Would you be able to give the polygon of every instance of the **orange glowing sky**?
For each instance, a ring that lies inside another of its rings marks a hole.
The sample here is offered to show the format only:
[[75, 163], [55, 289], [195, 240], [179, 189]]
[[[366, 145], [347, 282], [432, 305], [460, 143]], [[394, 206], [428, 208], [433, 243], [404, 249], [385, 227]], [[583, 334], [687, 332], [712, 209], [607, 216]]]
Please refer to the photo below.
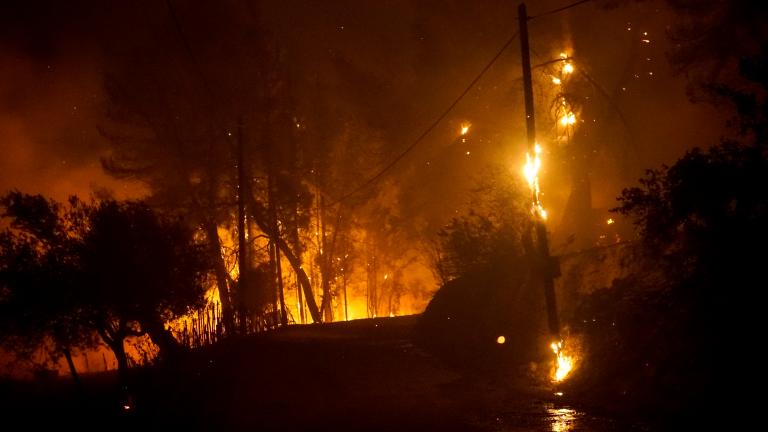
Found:
[[101, 168], [100, 158], [106, 154], [107, 144], [97, 131], [104, 113], [103, 80], [95, 50], [75, 38], [63, 37], [43, 52], [32, 50], [20, 41], [24, 38], [13, 34], [4, 39], [0, 38], [0, 139], [0, 194], [14, 188], [29, 193], [43, 193], [61, 201], [74, 193], [85, 197], [97, 190], [109, 190], [117, 199], [141, 196], [145, 191], [140, 184], [116, 180], [107, 176]]
[[[504, 1], [489, 1], [476, 8], [472, 2], [448, 1], [439, 9], [409, 0], [373, 5], [363, 2], [337, 0], [328, 2], [266, 2], [260, 6], [269, 31], [284, 44], [301, 106], [329, 112], [351, 112], [372, 129], [365, 136], [384, 137], [393, 155], [408, 144], [461, 89], [508, 36], [514, 21], [514, 8]], [[114, 53], [103, 46], [101, 39], [134, 37], [146, 28], [129, 35], [122, 30], [146, 21], [170, 33], [168, 47], [176, 57], [184, 58], [183, 48], [175, 38], [166, 9], [150, 2], [139, 2], [131, 14], [123, 14], [119, 5], [99, 6], [77, 1], [69, 8], [50, 2], [50, 13], [41, 14], [32, 7], [19, 6], [0, 21], [0, 191], [16, 188], [26, 192], [41, 192], [61, 200], [70, 194], [87, 195], [97, 189], [111, 189], [117, 198], [140, 196], [144, 191], [141, 185], [111, 179], [102, 172], [99, 160], [108, 151], [106, 140], [98, 133], [106, 109], [103, 60]], [[664, 56], [669, 44], [663, 34], [672, 17], [658, 2], [648, 1], [612, 9], [587, 6], [536, 23], [531, 30], [536, 56], [572, 47], [578, 60], [608, 89], [626, 62], [627, 22], [648, 31], [653, 42], [653, 79], [634, 80], [620, 104], [639, 149], [628, 171], [609, 160], [598, 160], [594, 173], [594, 207], [610, 208], [619, 190], [642, 174], [643, 169], [673, 162], [687, 147], [714, 144], [722, 130], [723, 116], [707, 104], [693, 104], [687, 99], [685, 76], [673, 76]], [[519, 61], [516, 48], [505, 56], [441, 126], [393, 172], [392, 180], [430, 187], [404, 187], [403, 206], [422, 215], [434, 213], [437, 220], [453, 210], [453, 203], [462, 201], [472, 175], [502, 156], [522, 154], [522, 123], [519, 111]], [[468, 138], [473, 149], [453, 145], [456, 124], [467, 119], [474, 124]], [[187, 26], [195, 26], [193, 5], [182, 5], [180, 11]], [[548, 202], [562, 200], [555, 195], [566, 187], [545, 185]], [[549, 0], [529, 5], [532, 12], [560, 4]], [[481, 142], [474, 139], [484, 130], [500, 129]], [[456, 168], [444, 154], [457, 147]], [[201, 54], [202, 42], [191, 32], [193, 47]], [[418, 168], [416, 176], [403, 176], [408, 168]], [[549, 172], [544, 175], [556, 180], [558, 173]]]

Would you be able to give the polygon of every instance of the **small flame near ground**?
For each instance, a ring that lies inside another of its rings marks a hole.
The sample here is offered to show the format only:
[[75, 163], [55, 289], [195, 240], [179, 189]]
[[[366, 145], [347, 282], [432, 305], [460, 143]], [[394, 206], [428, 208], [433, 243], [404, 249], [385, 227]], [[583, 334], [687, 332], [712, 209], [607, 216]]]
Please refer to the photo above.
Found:
[[558, 383], [564, 381], [569, 375], [573, 369], [574, 365], [574, 357], [565, 352], [564, 346], [564, 342], [561, 340], [556, 342], [552, 342], [550, 346], [556, 357], [556, 364], [554, 373], [552, 378], [554, 382]]

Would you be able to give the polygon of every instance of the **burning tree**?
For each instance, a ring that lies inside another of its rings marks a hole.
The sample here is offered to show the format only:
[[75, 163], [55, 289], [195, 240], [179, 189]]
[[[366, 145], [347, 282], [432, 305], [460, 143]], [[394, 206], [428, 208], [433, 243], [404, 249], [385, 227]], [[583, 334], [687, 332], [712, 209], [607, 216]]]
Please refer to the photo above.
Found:
[[[337, 101], [345, 95], [329, 94], [331, 90], [287, 64], [287, 46], [268, 33], [255, 10], [231, 5], [211, 11], [222, 18], [214, 21], [204, 9], [183, 6], [157, 22], [129, 41], [117, 41], [108, 69], [108, 92], [110, 111], [101, 130], [114, 149], [104, 164], [110, 174], [144, 180], [151, 188], [151, 205], [180, 212], [191, 226], [205, 235], [216, 270], [216, 286], [221, 302], [226, 334], [244, 329], [235, 322], [245, 323], [254, 314], [275, 314], [283, 325], [291, 321], [327, 321], [335, 319], [341, 292], [352, 276], [351, 265], [359, 263], [365, 231], [378, 230], [375, 213], [364, 208], [367, 200], [376, 196], [366, 191], [340, 203], [336, 200], [386, 156], [381, 138], [369, 131], [374, 127]], [[271, 290], [272, 306], [257, 312], [245, 309], [236, 289], [258, 285]], [[249, 270], [266, 263], [271, 272], [270, 284], [248, 284]], [[348, 74], [353, 67], [336, 58], [333, 66]], [[177, 63], [165, 61], [169, 50], [157, 49], [158, 43], [173, 47], [171, 55]], [[361, 222], [362, 218], [371, 218], [373, 223]]]
[[[307, 202], [305, 187], [294, 175], [298, 172], [293, 134], [299, 129], [290, 111], [291, 104], [286, 95], [286, 82], [280, 68], [280, 53], [266, 42], [256, 17], [221, 7], [214, 12], [222, 15], [221, 20], [211, 20], [194, 9], [171, 10], [164, 20], [172, 20], [174, 32], [165, 33], [169, 22], [161, 22], [140, 37], [114, 47], [120, 53], [109, 66], [109, 94], [112, 109], [102, 131], [113, 145], [114, 152], [104, 165], [112, 175], [138, 178], [148, 182], [152, 189], [152, 204], [182, 212], [190, 224], [205, 234], [216, 271], [216, 285], [221, 302], [225, 330], [230, 333], [243, 329], [249, 317], [235, 291], [235, 286], [245, 287], [249, 283], [235, 279], [247, 276], [255, 258], [269, 260], [276, 291], [274, 298], [282, 297], [280, 255], [285, 256], [296, 273], [314, 321], [320, 317], [294, 236], [288, 237], [304, 224], [301, 214]], [[152, 31], [163, 31], [163, 42], [173, 45], [183, 71], [165, 62], [161, 68], [156, 67], [168, 52], [147, 48], [155, 36]], [[197, 34], [214, 34], [233, 42], [225, 46], [211, 45], [210, 39], [198, 39]], [[256, 254], [254, 250], [262, 247], [256, 240], [265, 237], [268, 241], [268, 253]], [[238, 23], [225, 28], [212, 22]], [[245, 26], [260, 30], [238, 33]], [[144, 89], [138, 92], [125, 92], [126, 87]], [[272, 312], [283, 309], [275, 300]], [[217, 67], [223, 62], [230, 64], [227, 68]], [[259, 232], [249, 236], [251, 228]], [[186, 29], [206, 30], [198, 33]]]

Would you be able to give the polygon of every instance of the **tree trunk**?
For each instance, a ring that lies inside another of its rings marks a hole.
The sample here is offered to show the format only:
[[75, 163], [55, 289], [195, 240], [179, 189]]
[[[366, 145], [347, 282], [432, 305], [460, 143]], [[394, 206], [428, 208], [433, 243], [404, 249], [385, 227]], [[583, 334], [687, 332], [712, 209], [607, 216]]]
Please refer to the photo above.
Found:
[[68, 347], [61, 349], [66, 360], [72, 377], [79, 392], [83, 393], [84, 390], [79, 375], [77, 371], [71, 355], [71, 352]]
[[[273, 239], [270, 249], [270, 260], [272, 263], [273, 275], [277, 290], [279, 305], [276, 305], [275, 310], [279, 307], [280, 319], [280, 323], [283, 327], [287, 326], [287, 316], [286, 312], [283, 288], [281, 263], [280, 262], [280, 251]], [[274, 233], [274, 237], [280, 237], [276, 205], [275, 200], [275, 182], [273, 164], [270, 164], [268, 171], [268, 204], [269, 216], [271, 227], [271, 232]]]
[[221, 255], [221, 245], [217, 230], [217, 225], [211, 220], [206, 222], [204, 227], [208, 240], [209, 252], [214, 261], [214, 267], [217, 284], [222, 310], [222, 316], [225, 333], [234, 331], [234, 320], [231, 302], [230, 292], [228, 282], [228, 275], [225, 264]]
[[237, 169], [237, 221], [238, 243], [238, 268], [239, 272], [237, 296], [239, 331], [243, 335], [247, 333], [247, 318], [248, 316], [245, 304], [245, 293], [249, 285], [247, 280], [249, 263], [246, 229], [247, 219], [245, 208], [245, 196], [249, 193], [249, 189], [246, 184], [246, 173], [243, 136], [243, 123], [242, 118], [238, 121], [238, 133], [237, 146], [238, 150]]
[[266, 210], [262, 204], [257, 201], [252, 197], [248, 197], [250, 202], [249, 203], [253, 211], [254, 219], [260, 230], [268, 235], [272, 240], [276, 242], [280, 250], [286, 257], [294, 270], [303, 289], [308, 309], [314, 322], [318, 323], [322, 321], [321, 315], [313, 295], [310, 282], [302, 266], [300, 259], [295, 255], [290, 247], [285, 240], [280, 237], [278, 233], [273, 233], [268, 223], [265, 219]]
[[302, 287], [297, 278], [296, 281], [297, 301], [297, 305], [299, 313], [300, 323], [305, 325], [306, 321], [302, 291]]
[[127, 370], [128, 372], [128, 364], [127, 357], [124, 346], [124, 341], [126, 334], [125, 322], [120, 322], [116, 330], [112, 325], [104, 323], [97, 325], [95, 329], [105, 343], [112, 351], [116, 359], [118, 376], [122, 389], [127, 389], [128, 383]]
[[109, 346], [116, 358], [118, 376], [122, 387], [127, 389], [128, 382], [128, 378], [127, 376], [129, 367], [127, 357], [124, 346], [124, 337], [120, 336], [115, 338]]
[[301, 261], [295, 256], [287, 243], [282, 239], [278, 237], [277, 243], [280, 250], [286, 257], [294, 270], [295, 271], [300, 284], [303, 289], [305, 300], [313, 322], [317, 323], [322, 322], [321, 315], [313, 295], [310, 282], [301, 264]]
[[330, 286], [331, 260], [333, 255], [332, 250], [327, 244], [327, 226], [325, 212], [324, 198], [320, 196], [318, 202], [318, 218], [320, 237], [319, 241], [321, 257], [320, 262], [322, 296], [320, 309], [324, 319], [327, 323], [333, 321], [332, 306], [332, 299]]
[[[302, 247], [299, 235], [298, 221], [299, 217], [299, 209], [298, 202], [295, 200], [293, 209], [294, 223], [291, 224], [292, 228], [290, 234], [290, 239], [293, 249], [300, 261], [301, 259], [302, 251]], [[302, 291], [302, 289], [297, 277], [296, 284], [297, 298], [299, 319], [301, 324], [305, 324], [306, 320], [304, 306]]]
[[367, 287], [366, 292], [368, 317], [377, 317], [378, 311], [378, 277], [377, 266], [376, 247], [375, 240], [371, 240], [369, 244], [367, 272]]
[[[343, 293], [344, 297], [344, 305], [345, 321], [349, 320], [348, 310], [347, 289], [347, 282], [346, 267], [342, 272]], [[346, 259], [345, 261], [345, 266], [346, 264]]]
[[158, 318], [154, 318], [141, 323], [143, 331], [145, 329], [154, 343], [158, 346], [160, 358], [166, 360], [177, 357], [187, 349], [184, 346], [176, 340], [176, 338], [167, 330], [162, 322]]
[[277, 280], [279, 297], [281, 316], [280, 314], [281, 324], [284, 327], [288, 325], [287, 314], [284, 295], [284, 290], [282, 273], [281, 258], [280, 252], [279, 248], [275, 247], [276, 260]]

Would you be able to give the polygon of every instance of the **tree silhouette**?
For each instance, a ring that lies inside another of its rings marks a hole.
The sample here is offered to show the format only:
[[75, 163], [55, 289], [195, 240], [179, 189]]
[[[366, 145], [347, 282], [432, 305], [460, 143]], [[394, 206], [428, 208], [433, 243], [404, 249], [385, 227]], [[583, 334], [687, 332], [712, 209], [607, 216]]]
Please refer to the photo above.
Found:
[[0, 307], [13, 313], [3, 315], [2, 324], [11, 334], [32, 344], [45, 343], [44, 337], [50, 338], [64, 354], [73, 347], [83, 347], [97, 333], [116, 356], [122, 377], [129, 366], [123, 343], [127, 337], [148, 334], [159, 348], [161, 358], [177, 354], [181, 347], [165, 327], [165, 322], [181, 316], [200, 304], [204, 298], [204, 286], [210, 267], [202, 246], [194, 240], [192, 231], [181, 220], [158, 215], [144, 203], [107, 200], [85, 203], [74, 197], [65, 206], [44, 197], [12, 192], [0, 200], [5, 215], [12, 225], [2, 233], [2, 295]]
[[454, 217], [439, 231], [438, 258], [432, 264], [443, 283], [479, 271], [489, 271], [495, 266], [503, 266], [506, 261], [512, 261], [524, 255], [523, 237], [529, 218], [525, 204], [528, 197], [521, 190], [518, 183], [510, 182], [505, 170], [501, 167], [495, 167], [482, 176], [470, 195], [471, 199], [462, 214]]
[[578, 372], [574, 384], [607, 398], [625, 394], [627, 404], [652, 402], [681, 412], [683, 408], [700, 409], [711, 406], [723, 411], [730, 396], [742, 391], [754, 378], [753, 370], [743, 367], [745, 347], [762, 337], [760, 333], [765, 280], [762, 266], [766, 259], [768, 196], [763, 185], [768, 183], [768, 156], [761, 147], [726, 142], [707, 150], [693, 149], [672, 166], [648, 171], [638, 186], [623, 190], [617, 211], [635, 220], [641, 239], [632, 276], [615, 281], [611, 290], [596, 291], [581, 301], [574, 323], [584, 337], [584, 356], [590, 367]]
[[96, 344], [95, 336], [88, 328], [88, 324], [84, 317], [74, 312], [79, 308], [79, 301], [75, 295], [78, 279], [70, 259], [74, 244], [67, 235], [58, 216], [60, 209], [58, 205], [39, 196], [32, 197], [13, 194], [4, 198], [0, 204], [4, 208], [3, 217], [13, 217], [12, 227], [0, 233], [0, 344], [22, 359], [31, 360], [40, 349], [47, 354], [47, 360], [55, 362], [63, 355], [66, 359], [70, 372], [79, 386], [79, 378], [72, 359], [73, 350], [90, 348]]

